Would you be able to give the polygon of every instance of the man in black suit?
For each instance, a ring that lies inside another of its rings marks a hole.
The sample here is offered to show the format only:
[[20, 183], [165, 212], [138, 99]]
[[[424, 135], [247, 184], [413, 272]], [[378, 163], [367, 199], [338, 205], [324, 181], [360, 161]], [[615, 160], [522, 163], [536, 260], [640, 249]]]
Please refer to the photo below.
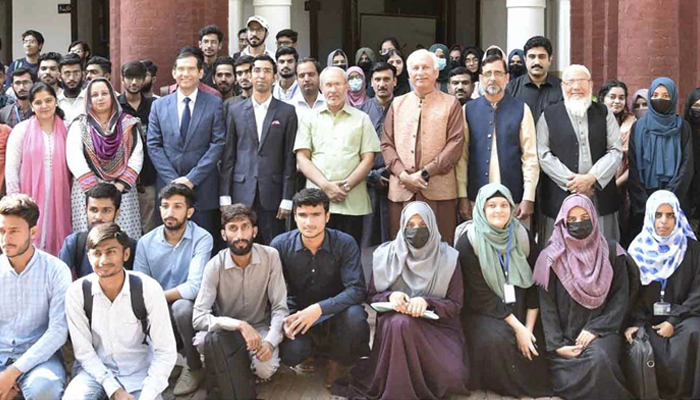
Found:
[[297, 128], [297, 117], [294, 107], [272, 97], [271, 87], [276, 80], [277, 71], [275, 61], [265, 54], [254, 57], [252, 69], [253, 91], [252, 97], [242, 102], [231, 105], [227, 117], [228, 132], [221, 166], [220, 195], [220, 203], [221, 207], [235, 203], [241, 203], [254, 209], [258, 215], [259, 236], [255, 239], [264, 244], [269, 244], [273, 238], [284, 231], [286, 218], [291, 214], [293, 196], [295, 189], [293, 178], [296, 170], [296, 161], [293, 149]]

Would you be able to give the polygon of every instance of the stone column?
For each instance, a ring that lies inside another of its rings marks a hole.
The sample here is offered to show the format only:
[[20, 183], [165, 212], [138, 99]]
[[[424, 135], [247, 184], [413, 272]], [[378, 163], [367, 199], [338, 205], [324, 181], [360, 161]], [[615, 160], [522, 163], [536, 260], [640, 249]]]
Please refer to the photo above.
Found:
[[238, 37], [237, 35], [240, 29], [244, 28], [245, 21], [243, 14], [243, 0], [229, 0], [229, 18], [228, 33], [229, 41], [228, 52], [230, 56], [239, 51], [238, 46]]
[[266, 47], [274, 52], [276, 50], [275, 37], [280, 30], [291, 28], [291, 10], [292, 0], [254, 0], [253, 5], [254, 5], [255, 15], [259, 15], [266, 19], [269, 25], [269, 30], [267, 39], [265, 43]]
[[545, 16], [546, 0], [508, 0], [506, 5], [508, 18], [507, 29], [507, 47], [506, 54], [509, 54], [512, 50], [517, 48], [522, 49], [525, 43], [531, 36], [544, 35], [545, 31]]

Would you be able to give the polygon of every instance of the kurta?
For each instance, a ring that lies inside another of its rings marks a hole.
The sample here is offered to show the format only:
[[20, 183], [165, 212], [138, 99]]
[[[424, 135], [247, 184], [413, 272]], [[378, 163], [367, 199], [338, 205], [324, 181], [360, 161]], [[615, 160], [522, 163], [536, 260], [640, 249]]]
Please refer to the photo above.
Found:
[[[700, 398], [700, 243], [688, 238], [688, 246], [683, 260], [677, 269], [667, 280], [664, 301], [671, 304], [671, 316], [653, 316], [653, 304], [660, 301], [661, 284], [655, 281], [646, 286], [642, 286], [633, 311], [633, 325], [645, 329], [654, 352], [656, 375], [660, 398]], [[665, 321], [671, 323], [676, 331], [670, 338], [664, 338], [657, 334], [651, 327]]]
[[[537, 286], [526, 289], [515, 286], [516, 302], [510, 305], [503, 303], [487, 284], [470, 240], [465, 232], [459, 239], [456, 246], [459, 256], [465, 288], [464, 307], [462, 311], [462, 321], [467, 339], [470, 358], [470, 389], [479, 390], [490, 390], [505, 396], [518, 397], [550, 397], [552, 393], [548, 368], [547, 356], [543, 349], [544, 335], [539, 317], [534, 332], [539, 348], [539, 356], [533, 356], [532, 362], [524, 357], [518, 348], [515, 332], [504, 319], [512, 314], [525, 326], [528, 309], [539, 309]], [[530, 234], [530, 252], [528, 259], [529, 265], [534, 266], [539, 254], [532, 236]]]
[[[354, 399], [385, 399], [389, 400], [406, 399], [442, 399], [454, 394], [467, 394], [468, 370], [464, 337], [459, 319], [464, 293], [461, 273], [458, 265], [450, 281], [445, 298], [431, 297], [422, 297], [428, 302], [428, 309], [432, 310], [441, 318], [436, 321], [412, 317], [404, 314], [393, 312], [378, 315], [378, 319], [372, 352], [369, 359], [361, 360], [352, 371], [349, 385], [345, 387], [335, 386], [332, 394]], [[393, 290], [377, 293], [372, 279], [367, 302], [387, 302]], [[401, 290], [405, 284], [400, 277], [392, 289]]]
[[[615, 256], [612, 266], [614, 274], [610, 289], [605, 302], [596, 309], [591, 310], [582, 306], [573, 299], [552, 270], [547, 291], [540, 287], [539, 298], [541, 315], [546, 341], [546, 349], [549, 359], [553, 390], [555, 395], [568, 400], [579, 399], [613, 399], [632, 398], [632, 394], [624, 387], [625, 383], [619, 360], [623, 350], [623, 338], [619, 332], [629, 304], [629, 284], [626, 255]], [[562, 347], [575, 345], [576, 339], [583, 329], [597, 336], [577, 358], [571, 358], [557, 354], [556, 350]]]
[[[622, 146], [619, 126], [612, 112], [608, 112], [606, 121], [607, 141], [608, 145], [606, 154], [594, 163], [589, 142], [588, 120], [586, 116], [580, 118], [569, 115], [572, 126], [579, 139], [578, 148], [579, 162], [577, 174], [592, 174], [597, 179], [594, 188], [598, 190], [610, 184], [616, 184], [612, 181], [622, 158]], [[549, 148], [549, 138], [550, 132], [544, 113], [537, 123], [537, 140], [538, 156], [542, 172], [548, 175], [562, 190], [567, 191], [566, 185], [568, 181], [568, 176], [573, 174]], [[618, 212], [598, 216], [600, 230], [607, 239], [619, 240]], [[552, 233], [555, 219], [542, 215], [543, 223], [539, 227], [539, 243], [541, 247], [545, 247]], [[598, 203], [594, 197], [594, 203]]]

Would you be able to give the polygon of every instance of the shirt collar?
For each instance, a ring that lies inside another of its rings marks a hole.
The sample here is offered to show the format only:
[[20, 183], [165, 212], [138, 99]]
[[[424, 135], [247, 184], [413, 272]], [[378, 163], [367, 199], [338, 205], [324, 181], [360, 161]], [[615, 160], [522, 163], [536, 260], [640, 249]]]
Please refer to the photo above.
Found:
[[[556, 82], [554, 76], [550, 73], [548, 73], [544, 83], [540, 86], [554, 86]], [[526, 85], [532, 85], [536, 87], [538, 86], [531, 80], [529, 73], [525, 73], [523, 78], [525, 86]]]
[[[101, 294], [106, 297], [99, 283], [99, 277], [96, 273], [92, 273], [85, 278], [90, 280], [92, 284], [91, 287], [91, 292], [92, 296], [99, 294]], [[131, 293], [130, 294], [129, 274], [126, 270], [122, 269], [124, 276], [124, 282], [122, 288], [117, 297], [125, 295], [130, 297]]]
[[[186, 223], [186, 228], [182, 238], [175, 247], [179, 247], [180, 243], [186, 240], [191, 240], [193, 236], [193, 228], [191, 225], [191, 221], [188, 220]], [[162, 225], [156, 229], [160, 229], [157, 235], [161, 242], [169, 245], [166, 239], [165, 234], [165, 225]]]
[[198, 88], [196, 87], [194, 91], [188, 96], [186, 96], [180, 91], [178, 86], [177, 92], [177, 96], [178, 104], [182, 103], [183, 102], [185, 97], [189, 97], [190, 98], [192, 103], [195, 104], [198, 93]]
[[254, 108], [263, 108], [261, 109], [266, 110], [268, 109], [273, 97], [271, 94], [263, 103], [259, 103], [256, 101], [254, 96], [251, 96], [252, 103]]
[[[350, 114], [350, 112], [348, 109], [349, 106], [346, 101], [343, 106], [335, 116], [336, 117], [341, 114]], [[328, 107], [328, 105], [324, 100], [324, 103], [320, 106], [319, 107], [319, 113], [328, 112], [332, 115], [333, 115], [331, 111]]]
[[[304, 245], [302, 241], [302, 237], [301, 233], [297, 229], [297, 233], [294, 240], [294, 247], [293, 249], [295, 253], [307, 249]], [[324, 239], [321, 248], [322, 249], [331, 254], [330, 238], [329, 240], [330, 231], [326, 228], [324, 231]]]
[[28, 263], [24, 270], [18, 275], [15, 270], [9, 261], [8, 257], [5, 255], [0, 255], [0, 263], [2, 264], [2, 268], [6, 268], [12, 273], [18, 276], [25, 273], [31, 269], [33, 265], [37, 263], [39, 258], [38, 255], [39, 250], [34, 246], [34, 253]]
[[[296, 104], [299, 105], [304, 105], [307, 107], [309, 107], [305, 100], [303, 96], [303, 94], [300, 89], [297, 93], [293, 98]], [[320, 107], [325, 104], [325, 98], [321, 92], [319, 92], [315, 102], [313, 106], [313, 108]]]
[[[252, 266], [261, 264], [261, 260], [260, 253], [259, 244], [254, 243], [251, 251], [252, 253], [250, 264], [245, 267], [247, 268]], [[226, 249], [224, 265], [224, 269], [227, 270], [234, 268], [243, 269], [235, 264], [231, 256], [231, 249]]]

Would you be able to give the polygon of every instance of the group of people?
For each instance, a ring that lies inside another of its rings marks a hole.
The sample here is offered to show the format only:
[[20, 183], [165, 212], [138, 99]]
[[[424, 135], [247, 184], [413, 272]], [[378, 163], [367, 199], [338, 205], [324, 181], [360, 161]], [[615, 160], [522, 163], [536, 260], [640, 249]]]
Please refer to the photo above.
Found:
[[[180, 48], [171, 70], [176, 83], [153, 94], [157, 66], [145, 59], [121, 65], [122, 95], [112, 86], [110, 60], [92, 55], [86, 43], [74, 42], [66, 55], [41, 52], [45, 38], [34, 30], [22, 34], [26, 57], [10, 64], [7, 91], [0, 95], [0, 169], [5, 195], [0, 201], [0, 355], [0, 398], [55, 399], [157, 399], [166, 387], [179, 352], [184, 364], [173, 390], [175, 395], [191, 394], [205, 380], [212, 399], [225, 393], [213, 369], [220, 352], [245, 351], [247, 367], [237, 371], [236, 384], [268, 381], [282, 364], [307, 371], [327, 359], [327, 386], [339, 397], [377, 399], [438, 399], [480, 388], [513, 397], [626, 398], [641, 396], [623, 365], [629, 347], [651, 344], [659, 397], [700, 398], [700, 249], [693, 228], [700, 214], [697, 193], [700, 189], [700, 88], [689, 93], [684, 116], [678, 115], [678, 87], [664, 76], [630, 96], [623, 81], [606, 81], [595, 99], [590, 71], [584, 65], [569, 65], [558, 78], [549, 72], [553, 49], [547, 37], [535, 36], [508, 56], [499, 48], [433, 45], [404, 57], [398, 40], [386, 38], [377, 49], [360, 48], [352, 61], [341, 48], [330, 52], [325, 68], [314, 58], [300, 58], [296, 49], [297, 33], [287, 28], [276, 35], [277, 51], [265, 47], [269, 26], [263, 17], [252, 16], [238, 36], [240, 52], [219, 58], [225, 34], [216, 26], [203, 27], [197, 45]], [[365, 303], [379, 312], [372, 347]], [[361, 252], [373, 251], [371, 265], [362, 265]]]

